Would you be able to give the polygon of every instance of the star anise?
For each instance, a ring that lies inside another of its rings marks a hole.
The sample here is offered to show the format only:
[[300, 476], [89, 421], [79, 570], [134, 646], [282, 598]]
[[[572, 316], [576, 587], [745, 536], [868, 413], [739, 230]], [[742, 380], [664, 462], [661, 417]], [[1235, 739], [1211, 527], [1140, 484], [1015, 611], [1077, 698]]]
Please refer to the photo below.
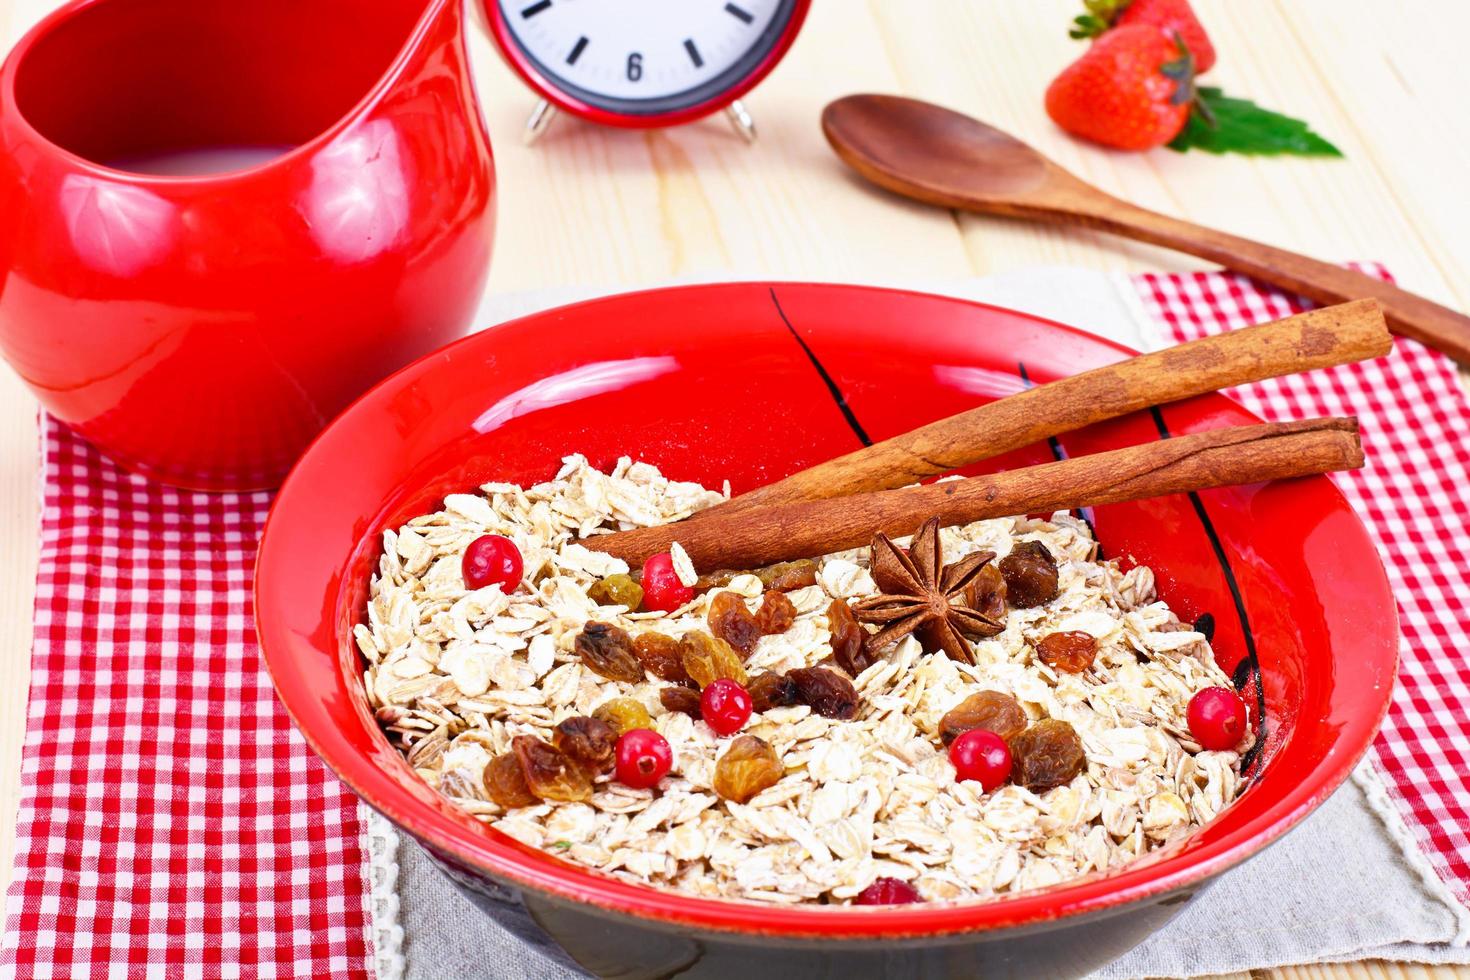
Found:
[[964, 604], [966, 589], [995, 556], [989, 551], [975, 552], [950, 565], [942, 564], [938, 518], [930, 518], [914, 535], [908, 552], [896, 546], [888, 536], [879, 532], [872, 540], [870, 570], [881, 594], [858, 601], [853, 607], [857, 620], [882, 627], [868, 638], [869, 649], [880, 649], [911, 633], [930, 651], [941, 649], [952, 659], [972, 664], [974, 655], [965, 637], [987, 637], [1002, 632], [1004, 624]]

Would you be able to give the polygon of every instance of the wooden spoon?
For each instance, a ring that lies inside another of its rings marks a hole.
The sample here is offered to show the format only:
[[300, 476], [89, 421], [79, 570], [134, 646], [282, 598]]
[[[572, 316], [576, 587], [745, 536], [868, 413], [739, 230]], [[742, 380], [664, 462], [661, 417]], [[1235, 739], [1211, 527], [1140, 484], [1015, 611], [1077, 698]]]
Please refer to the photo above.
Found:
[[839, 157], [869, 180], [889, 190], [938, 206], [1094, 228], [1192, 254], [1325, 304], [1366, 297], [1378, 299], [1392, 331], [1435, 348], [1470, 367], [1470, 317], [1367, 275], [1137, 207], [1091, 186], [1016, 138], [970, 117], [927, 102], [901, 97], [868, 94], [844, 97], [826, 106], [821, 120], [824, 133]]

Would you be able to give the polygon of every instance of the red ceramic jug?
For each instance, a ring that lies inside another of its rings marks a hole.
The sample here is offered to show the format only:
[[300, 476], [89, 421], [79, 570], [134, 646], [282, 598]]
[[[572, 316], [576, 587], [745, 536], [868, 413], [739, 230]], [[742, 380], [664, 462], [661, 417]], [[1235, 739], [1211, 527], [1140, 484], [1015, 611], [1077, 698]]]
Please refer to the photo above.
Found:
[[[354, 397], [380, 378], [461, 333], [469, 324], [487, 276], [494, 220], [492, 155], [470, 77], [460, 0], [76, 0], [43, 21], [20, 42], [0, 69], [0, 350], [51, 412], [126, 466], [169, 483], [209, 490], [273, 487], [316, 432]], [[138, 172], [117, 161], [172, 160], [190, 169], [219, 151], [245, 168], [180, 176]]]

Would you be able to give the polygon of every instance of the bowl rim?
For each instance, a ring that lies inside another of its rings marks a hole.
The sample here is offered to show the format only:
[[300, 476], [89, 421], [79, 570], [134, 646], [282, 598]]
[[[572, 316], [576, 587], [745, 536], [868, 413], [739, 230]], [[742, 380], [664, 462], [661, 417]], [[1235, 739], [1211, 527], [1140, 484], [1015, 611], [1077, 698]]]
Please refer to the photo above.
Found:
[[[1011, 896], [887, 907], [781, 905], [705, 897], [625, 881], [545, 854], [488, 827], [476, 834], [445, 832], [460, 825], [445, 818], [423, 822], [397, 804], [403, 793], [366, 754], [348, 750], [339, 754], [300, 721], [297, 692], [282, 683], [279, 671], [291, 654], [291, 634], [261, 600], [277, 548], [271, 532], [293, 500], [306, 463], [350, 416], [428, 371], [451, 352], [493, 342], [498, 331], [607, 304], [657, 302], [691, 292], [743, 287], [765, 290], [856, 291], [927, 300], [986, 310], [1070, 334], [1083, 342], [1129, 357], [1140, 353], [1127, 346], [1071, 326], [1001, 306], [917, 290], [811, 281], [744, 280], [673, 286], [614, 293], [514, 317], [456, 340], [394, 372], [350, 404], [313, 440], [292, 469], [274, 499], [260, 541], [252, 587], [259, 649], [281, 702], [307, 744], [357, 796], [399, 828], [439, 853], [495, 879], [577, 905], [669, 926], [753, 936], [863, 940], [920, 938], [1048, 925], [1064, 918], [1091, 917], [1201, 884], [1263, 850], [1299, 824], [1346, 780], [1370, 747], [1389, 708], [1398, 668], [1398, 641], [1384, 649], [1384, 682], [1371, 713], [1356, 716], [1343, 726], [1338, 742], [1351, 750], [1335, 752], [1260, 813], [1222, 839], [1150, 860], [1145, 857], [1115, 869]], [[1376, 548], [1357, 513], [1330, 478], [1315, 476], [1350, 514], [1366, 545], [1379, 594], [1362, 602], [1378, 601], [1387, 610], [1393, 638], [1399, 635], [1397, 606]], [[1216, 392], [1201, 398], [1217, 399], [1249, 424], [1260, 417]], [[314, 650], [338, 663], [343, 638], [333, 626], [333, 650]]]

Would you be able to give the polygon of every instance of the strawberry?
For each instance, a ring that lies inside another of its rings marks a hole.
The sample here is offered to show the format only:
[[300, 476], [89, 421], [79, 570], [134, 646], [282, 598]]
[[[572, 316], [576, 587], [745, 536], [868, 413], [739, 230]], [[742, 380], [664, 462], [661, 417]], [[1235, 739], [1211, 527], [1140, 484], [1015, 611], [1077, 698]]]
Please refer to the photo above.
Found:
[[1151, 26], [1131, 25], [1108, 30], [1078, 59], [1059, 74], [1047, 89], [1045, 101], [1048, 114], [1059, 127], [1077, 136], [1120, 149], [1141, 150], [1163, 145], [1179, 133], [1187, 120], [1195, 98], [1192, 58], [1186, 46]]
[[1075, 38], [1098, 37], [1111, 28], [1137, 24], [1150, 25], [1162, 30], [1167, 37], [1179, 36], [1194, 56], [1196, 74], [1203, 74], [1212, 68], [1217, 60], [1215, 50], [1203, 26], [1186, 0], [1083, 0], [1087, 12], [1074, 20], [1071, 36]]

